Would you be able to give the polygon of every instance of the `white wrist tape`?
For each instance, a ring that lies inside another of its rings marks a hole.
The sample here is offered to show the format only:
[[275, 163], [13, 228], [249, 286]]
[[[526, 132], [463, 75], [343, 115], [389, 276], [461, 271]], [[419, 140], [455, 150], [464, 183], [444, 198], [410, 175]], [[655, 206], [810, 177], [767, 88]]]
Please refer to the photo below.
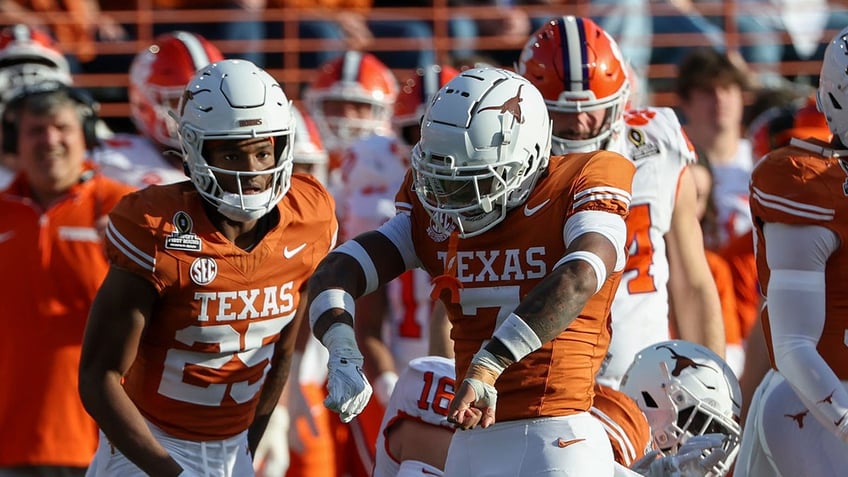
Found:
[[603, 286], [607, 278], [606, 267], [602, 259], [596, 254], [592, 252], [583, 250], [579, 250], [568, 254], [558, 261], [553, 268], [555, 269], [567, 262], [578, 260], [586, 261], [593, 268], [597, 282], [595, 293], [597, 293]]
[[343, 253], [355, 259], [361, 267], [366, 280], [366, 284], [364, 294], [368, 294], [376, 290], [379, 286], [379, 277], [374, 263], [371, 257], [365, 249], [359, 243], [354, 240], [348, 240], [332, 251], [332, 253]]
[[483, 348], [481, 348], [478, 352], [474, 354], [471, 363], [480, 365], [495, 371], [498, 375], [502, 374], [505, 368], [497, 358], [491, 353]]
[[342, 308], [351, 315], [351, 319], [355, 317], [355, 301], [351, 294], [342, 289], [333, 288], [324, 290], [317, 295], [312, 302], [309, 308], [309, 319], [310, 327], [314, 328], [316, 322], [320, 316], [328, 310], [335, 308]]
[[514, 313], [511, 313], [507, 318], [494, 332], [493, 337], [499, 339], [512, 354], [515, 361], [519, 361], [524, 357], [537, 349], [541, 348], [542, 344], [537, 334], [527, 324], [524, 320]]

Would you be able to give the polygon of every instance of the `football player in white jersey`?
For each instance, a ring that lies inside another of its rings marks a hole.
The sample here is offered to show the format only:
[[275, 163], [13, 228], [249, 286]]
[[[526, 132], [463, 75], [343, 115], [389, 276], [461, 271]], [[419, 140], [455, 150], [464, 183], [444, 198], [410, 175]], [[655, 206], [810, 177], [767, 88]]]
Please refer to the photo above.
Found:
[[671, 108], [649, 108], [625, 111], [630, 86], [626, 64], [614, 40], [589, 18], [564, 16], [551, 20], [532, 35], [521, 54], [516, 70], [542, 91], [553, 122], [552, 155], [603, 149], [618, 152], [633, 161], [637, 168], [633, 183], [633, 198], [627, 223], [629, 256], [612, 308], [612, 339], [607, 360], [599, 376], [599, 382], [615, 389], [636, 353], [649, 344], [669, 339], [669, 326], [673, 327], [681, 338], [705, 345], [724, 356], [723, 324], [718, 294], [703, 252], [703, 241], [695, 209], [695, 186], [687, 165], [694, 161], [694, 154]]
[[411, 360], [406, 368], [402, 371], [386, 408], [376, 446], [377, 451], [373, 477], [407, 477], [442, 476], [450, 440], [455, 429], [447, 420], [448, 407], [455, 393], [455, 360], [437, 356], [425, 356]]
[[93, 150], [92, 157], [105, 175], [140, 188], [153, 184], [164, 184], [188, 180], [178, 155], [169, 155], [168, 150], [179, 150], [176, 121], [168, 114], [176, 109], [185, 85], [197, 70], [209, 64], [223, 59], [221, 52], [211, 43], [199, 35], [183, 31], [176, 31], [161, 35], [150, 45], [135, 56], [130, 67], [129, 98], [131, 118], [140, 135], [120, 133], [101, 139], [101, 145]]

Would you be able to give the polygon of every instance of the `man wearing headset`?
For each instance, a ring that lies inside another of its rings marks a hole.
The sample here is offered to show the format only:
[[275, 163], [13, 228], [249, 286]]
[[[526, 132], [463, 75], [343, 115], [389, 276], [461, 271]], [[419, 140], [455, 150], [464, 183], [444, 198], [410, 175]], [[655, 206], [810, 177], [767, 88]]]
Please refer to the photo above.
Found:
[[86, 150], [93, 140], [93, 125], [96, 119], [91, 103], [83, 92], [57, 82], [46, 82], [26, 87], [8, 103], [3, 125], [3, 151], [18, 156], [19, 168], [12, 182], [0, 195], [0, 265], [5, 274], [0, 290], [0, 324], [4, 331], [0, 340], [0, 375], [6, 390], [0, 394], [0, 436], [0, 476], [82, 476], [97, 444], [96, 426], [86, 413], [77, 392], [77, 374], [83, 330], [94, 295], [108, 268], [99, 225], [113, 206], [130, 188], [98, 174], [86, 157]]

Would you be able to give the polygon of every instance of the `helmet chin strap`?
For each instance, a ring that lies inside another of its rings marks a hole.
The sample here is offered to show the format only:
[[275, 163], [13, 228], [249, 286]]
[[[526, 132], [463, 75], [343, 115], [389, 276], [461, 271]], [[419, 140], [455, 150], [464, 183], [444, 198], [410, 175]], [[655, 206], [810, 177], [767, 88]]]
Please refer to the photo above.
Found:
[[270, 188], [260, 193], [256, 194], [243, 195], [227, 192], [223, 192], [219, 205], [217, 210], [223, 215], [231, 220], [239, 222], [247, 222], [253, 220], [257, 220], [266, 214], [271, 207], [276, 204], [271, 202], [273, 190]]

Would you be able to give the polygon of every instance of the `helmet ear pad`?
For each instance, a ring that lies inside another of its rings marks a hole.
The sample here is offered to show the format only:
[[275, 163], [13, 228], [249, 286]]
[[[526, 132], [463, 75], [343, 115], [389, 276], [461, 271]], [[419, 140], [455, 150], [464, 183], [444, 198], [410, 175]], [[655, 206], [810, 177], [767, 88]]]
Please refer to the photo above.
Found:
[[37, 84], [24, 86], [9, 100], [2, 113], [2, 152], [6, 154], [18, 154], [18, 134], [17, 119], [24, 106], [24, 102], [30, 95], [63, 92], [80, 106], [81, 123], [84, 136], [86, 149], [90, 150], [100, 146], [100, 141], [96, 133], [97, 125], [100, 119], [97, 113], [98, 105], [91, 95], [82, 89], [69, 86], [57, 81], [47, 81]]

